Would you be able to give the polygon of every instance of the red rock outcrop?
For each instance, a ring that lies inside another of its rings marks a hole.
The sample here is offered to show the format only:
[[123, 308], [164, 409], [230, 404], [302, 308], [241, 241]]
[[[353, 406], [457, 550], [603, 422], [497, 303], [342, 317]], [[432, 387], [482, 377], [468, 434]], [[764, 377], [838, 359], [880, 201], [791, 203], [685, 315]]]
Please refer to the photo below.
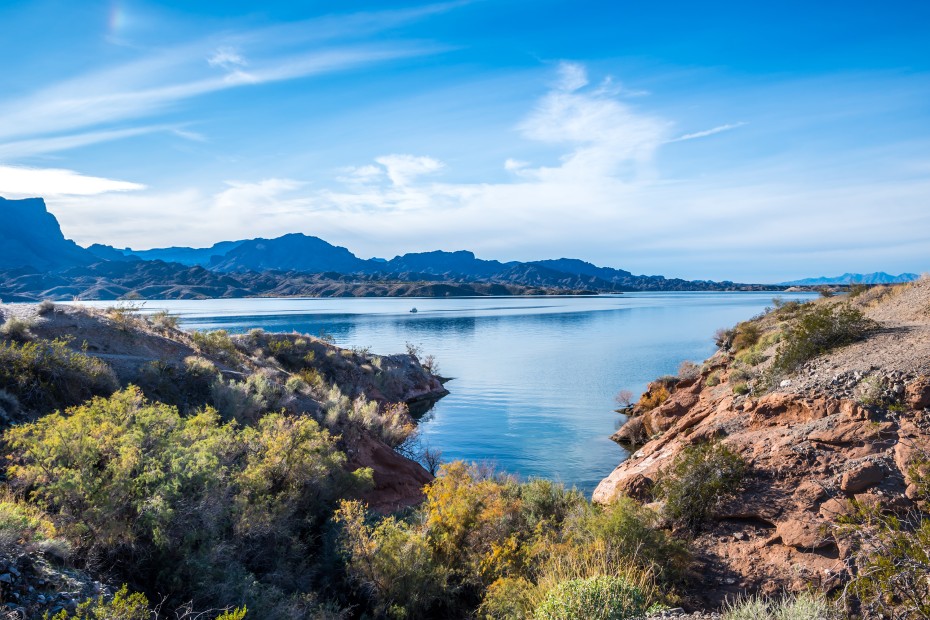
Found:
[[641, 422], [650, 434], [662, 434], [643, 446], [600, 483], [593, 495], [594, 502], [608, 503], [619, 493], [647, 501], [660, 472], [687, 446], [717, 437], [751, 464], [753, 474], [749, 486], [737, 501], [727, 507], [695, 542], [702, 569], [715, 587], [707, 602], [717, 604], [725, 595], [749, 588], [769, 593], [840, 582], [845, 570], [844, 555], [833, 536], [838, 517], [848, 512], [848, 499], [907, 507], [908, 469], [917, 450], [930, 445], [930, 433], [921, 430], [930, 419], [929, 412], [911, 410], [899, 416], [867, 408], [853, 401], [829, 398], [805, 398], [775, 391], [758, 399], [735, 397], [727, 381], [710, 388], [699, 382], [675, 390], [666, 402], [642, 416]]

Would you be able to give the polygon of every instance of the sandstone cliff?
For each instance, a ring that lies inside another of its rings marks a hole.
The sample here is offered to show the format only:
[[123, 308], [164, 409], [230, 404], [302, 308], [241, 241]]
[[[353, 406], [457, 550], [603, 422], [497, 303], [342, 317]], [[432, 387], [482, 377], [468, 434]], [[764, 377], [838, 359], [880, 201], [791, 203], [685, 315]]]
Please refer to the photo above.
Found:
[[841, 584], [847, 575], [850, 550], [835, 536], [837, 519], [848, 510], [850, 498], [894, 511], [910, 508], [916, 492], [908, 473], [915, 459], [930, 443], [930, 280], [872, 289], [854, 298], [838, 297], [812, 302], [829, 308], [849, 303], [878, 325], [861, 340], [815, 358], [790, 372], [777, 372], [771, 367], [798, 307], [788, 304], [750, 322], [743, 329], [754, 334], [756, 344], [739, 352], [733, 342], [734, 331], [720, 336], [721, 349], [689, 377], [653, 382], [615, 439], [642, 446], [598, 485], [592, 499], [605, 504], [621, 493], [652, 502], [652, 488], [666, 466], [687, 446], [716, 439], [743, 457], [751, 466], [752, 478], [736, 500], [729, 503], [695, 540], [703, 591], [697, 594], [707, 604], [717, 605], [724, 597], [748, 590], [770, 593], [800, 590], [811, 585], [827, 589]]

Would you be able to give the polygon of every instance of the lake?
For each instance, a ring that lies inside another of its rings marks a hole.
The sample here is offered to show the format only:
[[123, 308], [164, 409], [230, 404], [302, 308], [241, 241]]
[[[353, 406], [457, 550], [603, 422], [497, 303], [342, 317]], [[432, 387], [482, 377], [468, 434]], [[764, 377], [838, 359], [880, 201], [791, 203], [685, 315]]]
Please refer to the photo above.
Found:
[[[649, 381], [661, 375], [674, 374], [682, 360], [702, 361], [714, 352], [713, 332], [762, 312], [776, 293], [756, 292], [722, 293], [685, 293], [669, 292], [577, 297], [432, 298], [228, 299], [193, 301], [147, 301], [143, 311], [166, 310], [180, 316], [183, 328], [198, 330], [226, 329], [236, 334], [257, 327], [280, 332], [328, 333], [343, 347], [370, 347], [374, 353], [404, 352], [409, 341], [437, 358], [440, 374], [454, 379], [445, 385], [451, 392], [419, 421], [423, 443], [442, 452], [444, 460], [459, 459], [485, 463], [522, 477], [545, 477], [573, 485], [588, 494], [628, 453], [608, 438], [623, 420], [615, 411], [614, 394], [626, 388], [638, 396]], [[782, 295], [787, 299], [810, 297], [803, 295]]]

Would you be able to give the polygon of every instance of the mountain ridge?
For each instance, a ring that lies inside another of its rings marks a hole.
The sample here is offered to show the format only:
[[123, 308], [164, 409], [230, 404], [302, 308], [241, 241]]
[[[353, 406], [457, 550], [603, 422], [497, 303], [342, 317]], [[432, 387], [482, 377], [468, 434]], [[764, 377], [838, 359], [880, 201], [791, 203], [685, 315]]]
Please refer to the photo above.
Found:
[[896, 276], [885, 272], [874, 272], [866, 274], [848, 272], [838, 276], [831, 276], [813, 277], [779, 283], [785, 286], [802, 286], [835, 285], [865, 284], [869, 285], [878, 284], [897, 284], [911, 282], [919, 279], [919, 274], [909, 273], [903, 273]]
[[42, 299], [195, 298], [276, 295], [342, 296], [418, 295], [433, 296], [620, 293], [627, 291], [666, 291], [769, 290], [771, 285], [687, 280], [634, 274], [625, 270], [597, 266], [579, 259], [565, 258], [523, 262], [480, 259], [470, 250], [415, 252], [398, 255], [391, 259], [362, 259], [346, 248], [304, 233], [292, 233], [277, 237], [218, 242], [204, 249], [178, 246], [145, 250], [121, 249], [99, 243], [83, 248], [64, 237], [57, 220], [41, 198], [0, 201], [0, 210], [7, 224], [0, 234], [0, 298], [21, 301]]

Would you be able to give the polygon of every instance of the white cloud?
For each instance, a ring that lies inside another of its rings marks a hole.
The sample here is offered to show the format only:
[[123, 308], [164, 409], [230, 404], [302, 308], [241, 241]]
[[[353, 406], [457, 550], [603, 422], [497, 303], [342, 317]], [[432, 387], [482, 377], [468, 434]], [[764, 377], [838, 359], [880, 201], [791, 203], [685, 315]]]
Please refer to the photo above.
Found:
[[505, 159], [504, 169], [511, 172], [517, 172], [522, 170], [526, 168], [530, 165], [529, 162], [518, 160], [511, 158]]
[[558, 79], [556, 87], [558, 91], [573, 92], [582, 88], [588, 84], [587, 70], [583, 65], [576, 63], [562, 61], [558, 67]]
[[378, 157], [375, 161], [384, 167], [388, 177], [395, 186], [405, 186], [420, 176], [441, 170], [445, 166], [442, 162], [430, 157], [401, 154], [392, 154]]
[[221, 46], [214, 51], [207, 59], [208, 65], [227, 69], [244, 66], [248, 64], [244, 58], [233, 47], [227, 46]]
[[[525, 140], [546, 146], [533, 160], [558, 157], [542, 166], [508, 158], [503, 168], [515, 174], [495, 183], [446, 182], [430, 174], [445, 168], [433, 154], [388, 154], [336, 172], [342, 185], [323, 189], [286, 178], [269, 178], [256, 182], [233, 182], [212, 192], [191, 190], [161, 194], [134, 193], [58, 198], [49, 202], [67, 233], [83, 243], [98, 241], [141, 248], [167, 244], [208, 245], [219, 240], [300, 232], [315, 234], [365, 256], [466, 247], [484, 257], [508, 260], [574, 255], [602, 264], [670, 276], [755, 279], [772, 272], [771, 282], [807, 274], [814, 253], [845, 270], [919, 271], [927, 268], [911, 264], [930, 240], [930, 212], [923, 208], [930, 186], [920, 167], [894, 178], [874, 172], [874, 157], [840, 162], [835, 158], [812, 167], [812, 157], [797, 161], [795, 152], [682, 178], [659, 175], [655, 157], [672, 139], [673, 121], [644, 109], [647, 99], [632, 107], [617, 90], [581, 88], [569, 91], [559, 85], [546, 94], [519, 125], [514, 152], [527, 153]], [[735, 128], [723, 125], [679, 137], [693, 139]]]
[[0, 165], [0, 195], [7, 197], [41, 196], [45, 197], [70, 195], [93, 196], [109, 192], [120, 192], [146, 189], [142, 184], [84, 175], [74, 171], [65, 169], [42, 169]]

